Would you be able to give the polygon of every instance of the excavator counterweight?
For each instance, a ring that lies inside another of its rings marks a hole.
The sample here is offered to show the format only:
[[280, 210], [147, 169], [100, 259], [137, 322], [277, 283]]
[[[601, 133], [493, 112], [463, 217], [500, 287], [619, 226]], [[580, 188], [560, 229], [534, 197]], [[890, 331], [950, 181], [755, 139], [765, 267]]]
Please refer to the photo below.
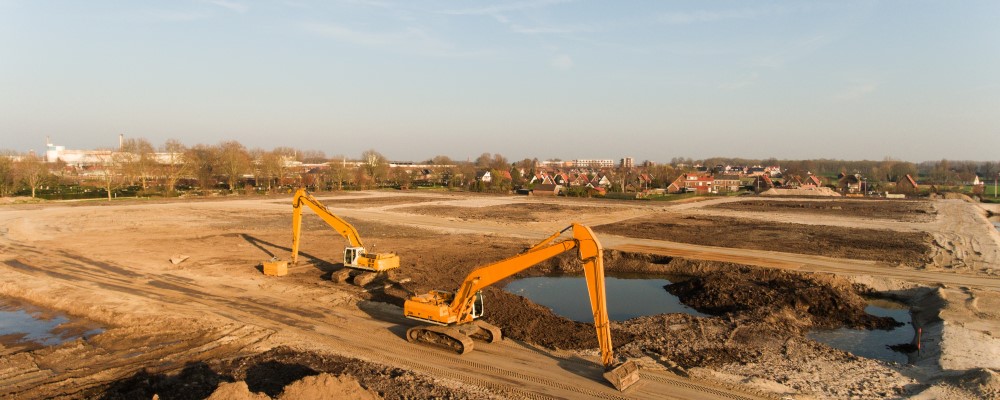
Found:
[[[556, 233], [520, 254], [476, 269], [469, 274], [455, 292], [433, 290], [427, 293], [410, 297], [404, 304], [405, 317], [432, 324], [412, 327], [407, 332], [407, 340], [411, 342], [422, 342], [452, 349], [462, 355], [472, 350], [474, 338], [492, 343], [501, 340], [501, 332], [499, 328], [478, 319], [484, 313], [484, 302], [481, 290], [501, 280], [565, 252], [576, 249], [579, 258], [583, 263], [601, 356], [601, 361], [605, 368], [604, 377], [617, 389], [622, 391], [637, 382], [639, 378], [637, 363], [630, 361], [619, 363], [614, 357], [611, 341], [610, 323], [607, 312], [603, 264], [603, 250], [590, 228], [576, 223]], [[555, 242], [567, 230], [572, 230], [573, 238]]]

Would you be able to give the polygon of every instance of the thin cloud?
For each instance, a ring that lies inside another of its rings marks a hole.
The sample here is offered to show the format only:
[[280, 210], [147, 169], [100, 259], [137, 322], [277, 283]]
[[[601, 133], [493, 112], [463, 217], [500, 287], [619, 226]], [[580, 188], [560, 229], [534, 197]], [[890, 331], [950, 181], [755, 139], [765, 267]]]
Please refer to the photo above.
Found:
[[878, 85], [871, 83], [865, 83], [863, 84], [855, 84], [848, 87], [834, 97], [835, 100], [840, 101], [851, 101], [863, 98], [876, 91]]
[[146, 11], [146, 15], [156, 20], [167, 22], [187, 22], [209, 18], [209, 15], [204, 13], [196, 12], [170, 11], [171, 10], [151, 10]]
[[486, 7], [470, 9], [446, 10], [439, 12], [443, 14], [454, 15], [490, 15], [499, 14], [505, 12], [518, 11], [541, 8], [559, 4], [572, 2], [574, 0], [534, 0], [530, 1], [524, 1], [502, 4], [498, 4]]
[[413, 53], [430, 56], [459, 57], [475, 57], [490, 54], [486, 51], [463, 52], [456, 50], [454, 45], [438, 38], [419, 28], [411, 27], [402, 31], [390, 32], [378, 32], [364, 31], [337, 24], [325, 23], [303, 23], [302, 27], [305, 31], [345, 43], [362, 46], [389, 48], [406, 53]]
[[512, 32], [524, 34], [567, 34], [587, 32], [593, 32], [597, 30], [595, 28], [583, 26], [561, 27], [548, 27], [544, 26], [528, 27], [516, 24], [508, 24]]
[[402, 32], [392, 32], [388, 33], [378, 32], [367, 32], [353, 29], [340, 25], [332, 24], [307, 23], [302, 26], [306, 31], [324, 36], [340, 41], [353, 44], [369, 46], [382, 46], [399, 44], [408, 40], [422, 35], [414, 29]]
[[785, 13], [789, 11], [788, 9], [775, 7], [767, 8], [742, 9], [724, 10], [699, 10], [687, 12], [677, 12], [661, 14], [657, 19], [661, 22], [675, 25], [716, 22], [728, 20], [749, 19], [753, 19], [774, 14]]
[[555, 69], [564, 71], [574, 68], [575, 64], [573, 60], [569, 55], [564, 54], [560, 54], [553, 57], [550, 61], [550, 66]]
[[217, 6], [225, 8], [239, 13], [243, 13], [247, 12], [249, 8], [244, 4], [228, 0], [209, 0], [208, 2]]

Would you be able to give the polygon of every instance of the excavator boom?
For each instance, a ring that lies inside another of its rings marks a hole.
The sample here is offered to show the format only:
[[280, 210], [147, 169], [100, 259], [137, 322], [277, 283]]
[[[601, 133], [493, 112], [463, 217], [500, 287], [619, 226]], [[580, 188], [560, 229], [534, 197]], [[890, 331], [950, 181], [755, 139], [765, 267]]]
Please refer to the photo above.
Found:
[[[520, 254], [476, 269], [469, 273], [456, 292], [432, 291], [426, 294], [412, 297], [404, 303], [404, 313], [406, 317], [440, 325], [435, 327], [415, 327], [408, 330], [407, 337], [410, 341], [423, 340], [447, 344], [462, 354], [471, 350], [472, 342], [468, 337], [480, 334], [492, 341], [498, 340], [499, 328], [474, 319], [482, 315], [482, 301], [480, 290], [517, 273], [575, 248], [579, 258], [583, 263], [601, 356], [601, 361], [606, 370], [605, 377], [616, 389], [623, 390], [638, 381], [638, 368], [632, 360], [617, 366], [612, 347], [610, 325], [606, 305], [602, 247], [589, 227], [575, 223], [556, 233]], [[556, 242], [559, 237], [568, 230], [572, 230], [573, 238]]]
[[335, 231], [348, 240], [350, 245], [345, 249], [344, 266], [351, 268], [379, 272], [400, 267], [398, 255], [391, 253], [367, 253], [359, 233], [353, 225], [334, 214], [304, 189], [300, 188], [296, 192], [293, 198], [293, 218], [292, 222], [293, 234], [291, 263], [296, 264], [301, 240], [301, 229], [303, 206], [308, 207]]

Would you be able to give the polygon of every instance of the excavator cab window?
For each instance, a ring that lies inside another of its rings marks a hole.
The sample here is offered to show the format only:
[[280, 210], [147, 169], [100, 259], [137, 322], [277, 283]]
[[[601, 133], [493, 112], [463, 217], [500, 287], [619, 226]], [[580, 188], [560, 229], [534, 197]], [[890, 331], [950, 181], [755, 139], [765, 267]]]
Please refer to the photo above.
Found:
[[345, 248], [344, 259], [344, 264], [345, 266], [350, 265], [354, 265], [355, 263], [357, 250], [353, 248], [347, 248], [346, 250]]
[[482, 316], [484, 311], [484, 301], [482, 291], [477, 291], [474, 298], [473, 303], [471, 314], [473, 318], [478, 318]]

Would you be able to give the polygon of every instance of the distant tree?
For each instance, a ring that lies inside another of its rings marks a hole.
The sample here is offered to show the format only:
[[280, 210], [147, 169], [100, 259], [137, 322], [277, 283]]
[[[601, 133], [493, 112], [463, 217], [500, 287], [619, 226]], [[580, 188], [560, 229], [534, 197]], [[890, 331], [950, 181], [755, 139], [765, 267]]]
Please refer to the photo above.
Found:
[[14, 160], [15, 153], [10, 150], [0, 150], [0, 197], [6, 197], [12, 194], [15, 190], [17, 182], [17, 173]]
[[143, 138], [129, 138], [123, 142], [118, 155], [123, 163], [123, 172], [128, 178], [132, 182], [138, 181], [143, 190], [147, 190], [147, 183], [157, 165], [157, 161], [154, 154], [155, 150], [150, 142]]
[[219, 154], [218, 161], [219, 171], [227, 178], [227, 182], [231, 193], [235, 193], [237, 184], [242, 176], [250, 171], [250, 156], [246, 148], [240, 143], [236, 141], [226, 141], [219, 144]]
[[436, 165], [452, 165], [454, 164], [452, 160], [447, 156], [441, 155], [440, 155], [433, 157], [431, 160], [431, 164]]
[[494, 169], [501, 170], [505, 171], [509, 169], [511, 165], [505, 157], [498, 153], [493, 154], [491, 162], [489, 166]]
[[103, 189], [105, 189], [108, 201], [112, 200], [114, 191], [119, 187], [124, 180], [122, 171], [127, 160], [125, 153], [120, 152], [107, 148], [100, 149], [95, 152], [97, 156], [101, 169], [99, 179]]
[[328, 160], [325, 153], [319, 150], [306, 150], [301, 152], [302, 156], [302, 162], [309, 164], [319, 164], [326, 163]]
[[341, 156], [339, 160], [336, 158], [328, 163], [328, 167], [324, 172], [327, 176], [327, 181], [335, 185], [337, 190], [343, 190], [343, 183], [348, 180], [348, 169], [346, 165], [346, 157]]
[[410, 172], [401, 167], [392, 168], [391, 174], [393, 182], [401, 189], [411, 189], [413, 181], [413, 177]]
[[474, 162], [475, 167], [481, 169], [485, 168], [489, 168], [493, 160], [492, 155], [487, 152], [481, 154]]
[[182, 143], [175, 139], [168, 139], [161, 148], [162, 152], [166, 154], [165, 157], [159, 165], [160, 174], [165, 178], [165, 188], [167, 193], [172, 194], [176, 191], [177, 182], [184, 176], [190, 174], [192, 170], [192, 164], [188, 163], [184, 158], [188, 148]]
[[276, 180], [279, 187], [283, 185], [286, 176], [288, 172], [286, 161], [292, 156], [276, 148], [275, 150], [262, 154], [260, 167], [263, 171], [262, 174], [267, 180], [266, 186], [269, 192], [272, 188], [272, 182]]
[[361, 154], [362, 168], [367, 177], [371, 180], [371, 183], [377, 186], [379, 182], [385, 180], [388, 175], [389, 164], [387, 158], [373, 149], [369, 149]]
[[197, 178], [199, 185], [202, 189], [203, 193], [206, 193], [213, 187], [217, 169], [215, 161], [219, 153], [219, 149], [214, 146], [200, 144], [191, 148], [185, 153], [184, 160], [192, 174]]
[[49, 175], [47, 167], [39, 157], [33, 154], [28, 154], [20, 158], [15, 164], [17, 175], [22, 183], [30, 188], [32, 198], [36, 197], [36, 189], [47, 179]]

